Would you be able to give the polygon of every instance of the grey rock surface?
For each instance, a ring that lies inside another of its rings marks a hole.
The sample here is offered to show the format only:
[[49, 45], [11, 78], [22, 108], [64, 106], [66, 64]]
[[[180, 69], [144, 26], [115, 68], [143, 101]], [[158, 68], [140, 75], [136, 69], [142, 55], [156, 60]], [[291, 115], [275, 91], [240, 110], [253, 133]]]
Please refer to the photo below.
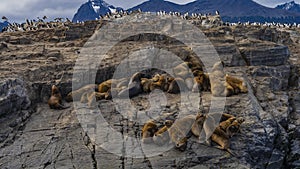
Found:
[[[101, 111], [88, 109], [85, 104], [79, 104], [80, 108], [74, 108], [72, 103], [66, 103], [70, 108], [63, 110], [51, 110], [46, 103], [49, 98], [52, 84], [57, 84], [64, 98], [72, 89], [73, 69], [82, 47], [95, 30], [101, 28], [105, 22], [99, 21], [71, 24], [66, 27], [28, 32], [4, 33], [0, 34], [0, 61], [1, 65], [0, 82], [0, 168], [178, 168], [300, 168], [300, 142], [300, 97], [299, 92], [300, 82], [299, 73], [300, 57], [299, 53], [300, 41], [299, 30], [286, 30], [253, 26], [229, 26], [200, 27], [210, 40], [225, 63], [225, 73], [242, 78], [247, 82], [249, 93], [236, 95], [226, 98], [226, 104], [224, 112], [245, 118], [245, 122], [241, 125], [241, 132], [231, 138], [231, 149], [237, 156], [233, 156], [226, 152], [207, 145], [198, 143], [197, 138], [191, 137], [188, 141], [187, 149], [182, 152], [171, 146], [167, 151], [151, 156], [147, 153], [148, 148], [140, 143], [140, 134], [144, 123], [139, 121], [137, 117], [145, 118], [151, 116], [161, 125], [165, 119], [176, 119], [179, 114], [196, 113], [190, 110], [191, 105], [182, 101], [179, 95], [159, 92], [144, 94], [134, 97], [131, 101], [135, 108], [131, 112], [130, 116], [119, 110], [117, 102], [107, 101], [96, 102]], [[114, 47], [96, 71], [96, 82], [99, 83], [112, 77], [117, 65], [128, 53], [149, 45], [165, 49], [174, 53], [183, 60], [188, 60], [192, 58], [193, 52], [178, 41], [161, 36], [140, 35], [132, 37]], [[114, 136], [111, 132], [99, 143], [92, 134], [97, 127], [109, 127], [121, 134], [121, 139], [108, 139]], [[210, 92], [202, 92], [204, 110], [210, 110], [212, 96]], [[102, 145], [110, 145], [114, 143], [121, 143], [122, 147], [115, 147], [108, 151]], [[143, 157], [126, 156], [125, 150], [143, 154]], [[84, 72], [79, 76], [86, 81], [90, 78], [88, 73]], [[103, 117], [108, 124], [97, 123], [98, 117]], [[142, 63], [146, 59], [141, 56], [136, 59], [135, 63]], [[153, 145], [155, 150], [166, 148]], [[84, 67], [84, 59], [78, 62]], [[188, 98], [195, 101], [197, 95]], [[121, 152], [121, 156], [113, 153], [113, 151]], [[133, 68], [139, 68], [138, 64], [133, 64]], [[130, 144], [123, 144], [127, 138]], [[85, 84], [79, 83], [77, 88]], [[167, 62], [168, 58], [161, 58]], [[121, 99], [120, 104], [125, 107]]]

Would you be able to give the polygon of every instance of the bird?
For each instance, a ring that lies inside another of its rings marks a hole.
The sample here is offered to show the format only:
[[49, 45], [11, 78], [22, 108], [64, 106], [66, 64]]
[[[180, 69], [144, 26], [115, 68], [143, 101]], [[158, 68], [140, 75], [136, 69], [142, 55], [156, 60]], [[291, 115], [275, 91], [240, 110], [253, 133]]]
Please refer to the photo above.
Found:
[[2, 20], [7, 21], [8, 21], [8, 18], [6, 16], [2, 16]]
[[217, 9], [215, 13], [217, 14], [215, 15], [220, 15], [220, 13]]

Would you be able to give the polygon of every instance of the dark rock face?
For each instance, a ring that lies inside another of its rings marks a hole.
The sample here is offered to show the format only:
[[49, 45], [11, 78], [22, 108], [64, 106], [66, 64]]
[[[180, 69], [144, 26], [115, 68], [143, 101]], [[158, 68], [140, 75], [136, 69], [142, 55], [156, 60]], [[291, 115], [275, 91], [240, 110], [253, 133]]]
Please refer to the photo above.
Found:
[[278, 5], [274, 8], [280, 9], [287, 10], [287, 11], [300, 12], [300, 5], [296, 3], [294, 2], [296, 1], [290, 1], [292, 2], [288, 2], [284, 4]]
[[[197, 138], [191, 137], [188, 141], [186, 150], [181, 152], [173, 148], [163, 152], [159, 155], [146, 156], [147, 147], [143, 146], [139, 140], [144, 123], [139, 121], [138, 117], [154, 116], [159, 126], [163, 125], [164, 120], [168, 119], [175, 120], [180, 113], [187, 114], [192, 112], [190, 102], [183, 102], [179, 95], [160, 92], [139, 95], [130, 99], [135, 108], [127, 115], [118, 108], [117, 102], [109, 101], [98, 101], [99, 110], [87, 109], [85, 104], [77, 103], [80, 107], [76, 109], [69, 103], [64, 103], [71, 108], [63, 110], [51, 110], [46, 103], [50, 95], [51, 85], [56, 83], [64, 98], [72, 89], [72, 82], [73, 68], [84, 43], [104, 22], [96, 21], [82, 24], [70, 24], [67, 29], [61, 28], [21, 33], [5, 33], [0, 35], [1, 68], [0, 81], [0, 168], [221, 168], [299, 168], [300, 146], [299, 135], [300, 131], [299, 58], [299, 45], [300, 39], [299, 30], [280, 30], [275, 28], [271, 30], [263, 27], [230, 27], [222, 26], [200, 27], [215, 47], [225, 65], [225, 72], [231, 75], [244, 78], [249, 89], [248, 93], [236, 95], [226, 98], [226, 105], [224, 112], [245, 118], [245, 122], [241, 125], [241, 132], [231, 138], [231, 149], [237, 156], [231, 156], [225, 151], [198, 143]], [[177, 41], [161, 36], [146, 34], [131, 37], [115, 46], [108, 54], [99, 67], [95, 81], [99, 83], [112, 77], [117, 66], [127, 53], [136, 51], [152, 42], [157, 42], [155, 47], [162, 48], [172, 52], [184, 60], [193, 56], [193, 52], [185, 46]], [[124, 156], [119, 156], [108, 151], [95, 140], [97, 135], [90, 134], [105, 127], [109, 127], [120, 133], [122, 139], [111, 140], [111, 133], [103, 132], [97, 133], [105, 138], [101, 140], [103, 144], [109, 146], [113, 141], [121, 143], [127, 139], [128, 143], [113, 149]], [[203, 108], [209, 111], [212, 96], [210, 92], [202, 92]], [[145, 55], [135, 58], [131, 68], [136, 69], [142, 66], [146, 59]], [[141, 152], [144, 156], [137, 158], [123, 154], [130, 149], [132, 153]], [[90, 78], [84, 71], [80, 77], [84, 82]], [[168, 64], [168, 58], [163, 57], [161, 62], [155, 64]], [[81, 57], [76, 63], [84, 65], [85, 59]], [[190, 95], [187, 99], [196, 100], [199, 95]], [[123, 109], [127, 108], [124, 100], [120, 100]], [[100, 123], [100, 116], [104, 118], [106, 123]], [[130, 136], [138, 141], [129, 140]]]
[[119, 11], [123, 9], [121, 8], [117, 8], [113, 6], [108, 4], [102, 0], [89, 0], [89, 1], [80, 6], [80, 7], [77, 12], [74, 16], [72, 20], [72, 22], [92, 21], [100, 18], [100, 15], [105, 15], [114, 11], [114, 10]]
[[[290, 54], [287, 46], [263, 46], [263, 45], [259, 47], [241, 47], [240, 50], [242, 55], [245, 59], [249, 66], [250, 65], [255, 66], [259, 65], [272, 66], [276, 66], [285, 64], [288, 59]], [[266, 48], [270, 48], [268, 49], [266, 51]]]
[[30, 106], [31, 102], [30, 101], [25, 87], [25, 83], [22, 80], [18, 79], [4, 79], [4, 80], [0, 82], [0, 94], [1, 98], [0, 103], [0, 107], [1, 113], [0, 111], [0, 116], [4, 116], [4, 115], [16, 112], [20, 110], [27, 110]]

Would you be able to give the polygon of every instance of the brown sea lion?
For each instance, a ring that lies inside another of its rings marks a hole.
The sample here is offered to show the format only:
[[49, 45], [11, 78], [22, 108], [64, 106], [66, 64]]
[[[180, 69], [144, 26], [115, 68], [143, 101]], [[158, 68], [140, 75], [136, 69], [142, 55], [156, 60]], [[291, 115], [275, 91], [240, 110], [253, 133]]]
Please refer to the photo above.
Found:
[[86, 92], [98, 90], [98, 85], [94, 84], [91, 84], [87, 85], [76, 90], [71, 92], [66, 96], [65, 100], [68, 102], [76, 101], [80, 101], [81, 97], [83, 94], [84, 93]]
[[225, 75], [223, 68], [223, 62], [218, 62], [216, 63], [215, 63], [212, 69], [212, 71], [209, 76], [210, 80], [211, 92], [213, 96], [217, 97], [221, 97], [230, 96], [231, 92], [232, 94], [231, 87], [229, 90], [228, 86], [229, 87], [226, 82]]
[[216, 147], [223, 150], [225, 150], [231, 154], [235, 156], [230, 149], [230, 143], [229, 136], [219, 127], [217, 127], [214, 132], [211, 136], [211, 140], [219, 145], [219, 146]]
[[208, 74], [206, 74], [202, 72], [203, 73], [197, 73], [197, 76], [194, 77], [194, 83], [192, 91], [194, 92], [199, 91], [210, 91], [210, 82]]
[[142, 78], [146, 75], [142, 74], [144, 73], [138, 72], [134, 74], [133, 74], [129, 81], [128, 86], [125, 90], [124, 88], [123, 90], [119, 92], [118, 96], [122, 98], [126, 97], [127, 95], [130, 99], [131, 98], [138, 95], [139, 94], [143, 92], [142, 86], [141, 83], [141, 78]]
[[62, 105], [62, 97], [59, 90], [57, 86], [53, 85], [52, 84], [51, 92], [51, 96], [48, 101], [48, 104], [51, 109], [65, 109], [70, 107], [66, 107]]
[[227, 126], [226, 132], [229, 137], [231, 137], [237, 133], [240, 132], [240, 128], [241, 124], [245, 121], [245, 119], [241, 117], [236, 118], [228, 127]]
[[226, 80], [227, 84], [231, 86], [233, 89], [233, 94], [246, 93], [248, 92], [248, 90], [247, 86], [244, 81], [238, 78], [231, 76], [230, 77], [227, 73], [226, 76]]
[[182, 93], [183, 92], [187, 90], [187, 87], [185, 81], [181, 78], [177, 77], [179, 78], [176, 78], [171, 82], [167, 91], [169, 93], [177, 94], [181, 92], [182, 89]]
[[152, 138], [155, 132], [157, 132], [158, 129], [157, 126], [154, 121], [150, 120], [152, 121], [149, 121], [143, 126], [142, 131], [142, 142], [148, 144], [148, 143], [152, 143], [153, 142], [153, 138]]
[[185, 150], [188, 138], [188, 134], [189, 134], [192, 128], [192, 127], [196, 120], [196, 116], [194, 115], [189, 115], [182, 118], [176, 120], [174, 123], [168, 130], [169, 135], [170, 139], [170, 143], [174, 143], [176, 147], [177, 148], [182, 151], [184, 151]]
[[169, 137], [168, 131], [167, 130], [172, 126], [173, 122], [174, 121], [168, 120], [166, 120], [164, 126], [160, 129], [154, 134], [153, 139], [154, 143], [161, 146], [162, 145], [163, 145], [168, 142], [170, 138]]
[[104, 93], [108, 91], [110, 89], [113, 82], [113, 81], [114, 80], [110, 79], [105, 81], [100, 84], [99, 84], [98, 88], [98, 92], [100, 93]]

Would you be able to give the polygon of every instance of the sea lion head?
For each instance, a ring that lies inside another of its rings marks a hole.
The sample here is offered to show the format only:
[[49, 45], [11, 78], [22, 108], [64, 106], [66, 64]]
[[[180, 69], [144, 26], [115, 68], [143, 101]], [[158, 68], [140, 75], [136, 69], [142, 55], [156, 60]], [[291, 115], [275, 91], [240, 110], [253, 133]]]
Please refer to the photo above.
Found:
[[57, 86], [56, 85], [52, 85], [51, 89], [52, 93], [52, 95], [58, 94], [59, 92], [59, 90]]

